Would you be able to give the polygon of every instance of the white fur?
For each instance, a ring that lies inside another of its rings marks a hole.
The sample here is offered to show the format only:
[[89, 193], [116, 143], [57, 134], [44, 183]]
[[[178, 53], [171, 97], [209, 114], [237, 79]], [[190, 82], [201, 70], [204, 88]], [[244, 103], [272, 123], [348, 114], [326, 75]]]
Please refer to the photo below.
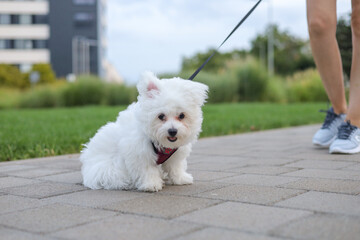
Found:
[[[165, 183], [179, 185], [193, 183], [193, 178], [187, 171], [187, 158], [191, 151], [192, 143], [196, 141], [201, 130], [202, 118], [201, 108], [207, 97], [208, 87], [203, 84], [178, 78], [159, 80], [153, 73], [145, 72], [137, 86], [139, 92], [138, 101], [132, 104], [125, 110], [120, 112], [116, 122], [111, 122], [100, 128], [93, 138], [85, 146], [81, 154], [83, 182], [85, 186], [94, 189], [137, 189], [143, 191], [160, 191]], [[156, 165], [157, 157], [152, 146], [152, 142], [158, 147], [179, 148], [163, 165]], [[169, 135], [167, 130], [171, 128], [177, 129], [176, 141], [172, 142], [168, 139]], [[159, 119], [160, 113], [165, 115], [164, 121]], [[181, 112], [186, 116], [183, 120], [179, 118]]]

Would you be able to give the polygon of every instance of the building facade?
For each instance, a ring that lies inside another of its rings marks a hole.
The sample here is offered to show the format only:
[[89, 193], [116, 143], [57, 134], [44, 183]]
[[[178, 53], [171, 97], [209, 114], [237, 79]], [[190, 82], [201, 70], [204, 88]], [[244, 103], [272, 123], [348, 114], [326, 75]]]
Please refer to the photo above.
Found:
[[71, 74], [96, 74], [103, 78], [104, 74], [106, 45], [105, 34], [106, 25], [105, 14], [106, 0], [0, 0], [0, 63], [13, 64], [18, 66], [23, 71], [28, 71], [34, 63], [50, 63], [58, 77], [65, 77]]

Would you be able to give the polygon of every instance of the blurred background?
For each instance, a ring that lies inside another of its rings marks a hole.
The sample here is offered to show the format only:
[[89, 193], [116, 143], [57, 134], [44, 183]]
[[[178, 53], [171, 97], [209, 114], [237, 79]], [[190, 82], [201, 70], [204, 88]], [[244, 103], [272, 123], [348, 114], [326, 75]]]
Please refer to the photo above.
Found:
[[[107, 122], [115, 120], [118, 113], [137, 98], [135, 85], [143, 71], [150, 70], [162, 78], [178, 76], [187, 79], [208, 57], [257, 1], [251, 0], [200, 0], [196, 1], [174, 0], [16, 0], [0, 0], [0, 161], [57, 155], [80, 152], [83, 145], [95, 134], [96, 130]], [[305, 0], [263, 0], [259, 6], [197, 76], [194, 80], [206, 83], [210, 89], [208, 103], [203, 107], [204, 119], [202, 137], [214, 136], [315, 123], [320, 123], [324, 117], [316, 111], [327, 106], [327, 98], [319, 75], [315, 67], [309, 44], [306, 20]], [[338, 23], [336, 35], [342, 56], [345, 81], [347, 81], [351, 63], [350, 0], [337, 0]]]
[[[196, 70], [223, 40], [238, 22], [256, 2], [252, 0], [194, 1], [176, 0], [172, 1], [158, 0], [146, 1], [104, 0], [0, 0], [0, 108], [13, 107], [45, 107], [96, 104], [128, 104], [136, 99], [136, 91], [134, 87], [142, 72], [149, 70], [154, 72], [160, 77], [180, 76], [186, 79]], [[220, 50], [195, 80], [206, 83], [210, 86], [210, 102], [266, 101], [279, 102], [314, 101], [326, 101], [327, 99], [313, 61], [308, 39], [305, 0], [263, 0], [256, 10]], [[337, 4], [339, 21], [337, 35], [342, 54], [345, 79], [349, 72], [351, 61], [350, 1], [339, 0]]]

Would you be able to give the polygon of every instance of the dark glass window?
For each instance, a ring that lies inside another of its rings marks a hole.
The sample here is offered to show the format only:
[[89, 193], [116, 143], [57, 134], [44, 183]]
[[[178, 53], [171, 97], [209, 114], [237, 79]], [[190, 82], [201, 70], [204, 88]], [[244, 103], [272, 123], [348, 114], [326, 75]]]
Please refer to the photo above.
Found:
[[95, 15], [92, 13], [83, 12], [79, 12], [74, 14], [74, 22], [75, 26], [92, 26], [94, 23], [95, 19]]
[[19, 16], [20, 15], [11, 15], [11, 24], [19, 24], [20, 23]]
[[32, 23], [35, 24], [47, 24], [48, 22], [47, 15], [32, 15]]
[[95, 4], [95, 0], [73, 0], [73, 3], [76, 5], [93, 5]]
[[44, 49], [48, 48], [48, 44], [47, 40], [33, 40], [33, 48], [36, 49]]

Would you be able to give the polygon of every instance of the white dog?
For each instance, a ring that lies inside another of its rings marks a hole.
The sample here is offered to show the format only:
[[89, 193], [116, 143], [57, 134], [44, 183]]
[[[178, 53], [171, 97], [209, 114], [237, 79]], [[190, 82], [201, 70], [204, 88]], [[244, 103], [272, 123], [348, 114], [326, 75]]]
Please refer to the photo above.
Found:
[[160, 80], [153, 74], [148, 72], [143, 75], [137, 86], [139, 94], [137, 102], [132, 104], [125, 110], [120, 112], [116, 122], [111, 122], [100, 128], [96, 134], [85, 147], [81, 154], [83, 182], [85, 186], [94, 189], [137, 189], [143, 191], [160, 191], [165, 183], [179, 185], [193, 184], [193, 178], [187, 171], [187, 158], [191, 151], [192, 145], [196, 140], [201, 130], [202, 118], [201, 108], [207, 97], [208, 86], [200, 83], [178, 78]]

